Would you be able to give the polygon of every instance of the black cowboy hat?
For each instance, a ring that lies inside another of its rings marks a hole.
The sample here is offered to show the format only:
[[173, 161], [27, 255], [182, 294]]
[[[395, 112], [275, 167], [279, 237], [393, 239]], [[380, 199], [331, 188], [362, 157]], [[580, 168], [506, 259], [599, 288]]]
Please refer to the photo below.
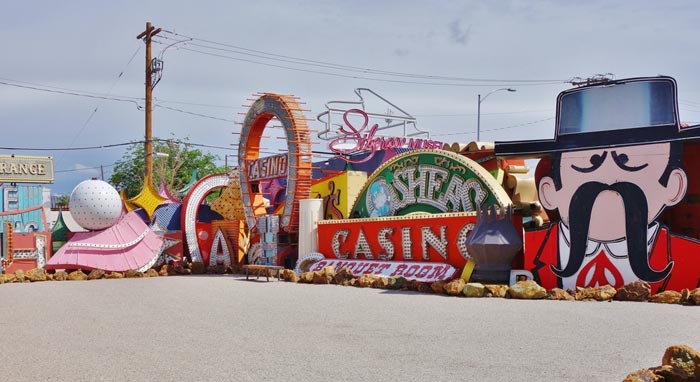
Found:
[[538, 157], [553, 152], [573, 151], [620, 146], [659, 143], [700, 138], [700, 125], [689, 127], [682, 127], [679, 119], [676, 81], [672, 77], [657, 76], [606, 81], [564, 91], [557, 98], [557, 109], [554, 139], [502, 142], [495, 142], [495, 155], [502, 156]]

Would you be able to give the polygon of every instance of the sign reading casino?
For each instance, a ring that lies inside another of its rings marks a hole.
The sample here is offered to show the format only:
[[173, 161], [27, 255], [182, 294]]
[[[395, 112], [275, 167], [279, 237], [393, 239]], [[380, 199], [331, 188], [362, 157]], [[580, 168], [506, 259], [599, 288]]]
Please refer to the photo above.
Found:
[[[346, 261], [371, 261], [433, 263], [445, 263], [458, 268], [463, 267], [470, 256], [467, 249], [467, 240], [477, 221], [476, 212], [481, 205], [505, 207], [511, 204], [510, 198], [492, 175], [474, 161], [454, 153], [438, 150], [414, 150], [391, 159], [374, 172], [365, 184], [351, 212], [351, 219], [319, 221], [318, 226], [318, 251], [328, 258]], [[522, 228], [521, 219], [513, 218], [517, 230]]]
[[13, 183], [53, 183], [54, 179], [53, 158], [41, 156], [28, 156], [0, 155], [0, 182]]

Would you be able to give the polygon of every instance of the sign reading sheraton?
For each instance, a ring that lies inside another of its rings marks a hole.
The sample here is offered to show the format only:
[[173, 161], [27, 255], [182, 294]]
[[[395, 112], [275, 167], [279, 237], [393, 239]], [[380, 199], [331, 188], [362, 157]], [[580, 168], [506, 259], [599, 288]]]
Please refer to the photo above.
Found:
[[0, 182], [17, 183], [53, 183], [54, 179], [53, 161], [53, 157], [31, 156], [0, 155]]
[[354, 205], [351, 217], [355, 218], [400, 216], [418, 212], [437, 213], [474, 212], [483, 204], [505, 206], [510, 204], [510, 199], [494, 177], [474, 161], [450, 152], [439, 150], [415, 150], [395, 157], [381, 166], [367, 181], [363, 190]]

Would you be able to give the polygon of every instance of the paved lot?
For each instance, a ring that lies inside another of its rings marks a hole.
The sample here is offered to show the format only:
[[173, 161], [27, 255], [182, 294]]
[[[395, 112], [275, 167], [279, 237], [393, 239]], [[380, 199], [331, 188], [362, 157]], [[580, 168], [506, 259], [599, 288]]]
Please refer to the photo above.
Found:
[[700, 308], [643, 303], [597, 303], [456, 298], [414, 293], [343, 287], [248, 281], [236, 276], [190, 276], [180, 277], [0, 285], [0, 301], [2, 305], [0, 375], [6, 381], [329, 381], [621, 381], [629, 371], [658, 365], [666, 347], [675, 343], [700, 347]]

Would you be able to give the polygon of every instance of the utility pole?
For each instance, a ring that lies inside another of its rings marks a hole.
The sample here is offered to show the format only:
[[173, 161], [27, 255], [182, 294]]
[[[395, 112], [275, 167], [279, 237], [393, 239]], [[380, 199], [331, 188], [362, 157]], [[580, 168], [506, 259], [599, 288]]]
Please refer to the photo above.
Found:
[[145, 170], [144, 174], [145, 182], [152, 182], [153, 166], [152, 128], [152, 72], [151, 41], [152, 37], [161, 32], [161, 28], [156, 29], [152, 26], [151, 22], [147, 22], [145, 31], [141, 32], [136, 38], [143, 39], [146, 45], [146, 59], [145, 82], [145, 141], [144, 145], [145, 155]]

